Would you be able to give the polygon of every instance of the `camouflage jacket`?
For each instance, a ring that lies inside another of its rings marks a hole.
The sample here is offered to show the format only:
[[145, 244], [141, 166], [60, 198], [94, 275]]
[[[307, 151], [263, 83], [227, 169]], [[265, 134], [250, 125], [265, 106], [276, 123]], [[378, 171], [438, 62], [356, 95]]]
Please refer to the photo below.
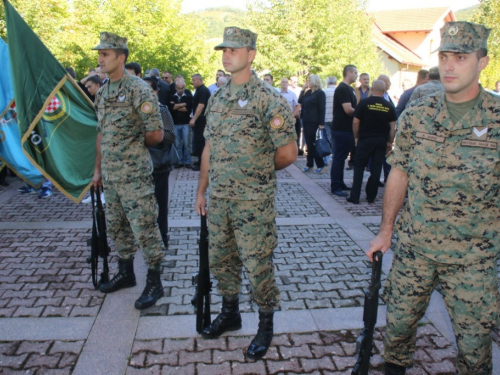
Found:
[[154, 92], [146, 82], [125, 72], [120, 85], [111, 92], [109, 84], [105, 84], [96, 95], [95, 104], [98, 120], [97, 130], [102, 133], [101, 148], [101, 159], [102, 175], [104, 180], [123, 181], [141, 179], [151, 174], [153, 170], [152, 162], [147, 148], [145, 144], [145, 133], [163, 129], [157, 98]]
[[432, 95], [444, 90], [443, 86], [440, 81], [432, 80], [427, 83], [416, 87], [412, 94], [410, 98], [409, 103], [420, 98], [427, 96]]
[[276, 187], [276, 178], [274, 164], [274, 155], [277, 148], [295, 142], [296, 136], [294, 128], [295, 122], [286, 99], [275, 90], [261, 80], [253, 73], [251, 79], [232, 97], [230, 90], [231, 80], [212, 95], [206, 109], [207, 124], [204, 135], [210, 143], [209, 182], [211, 195], [216, 197], [223, 198], [247, 200], [256, 200], [273, 198]]
[[408, 173], [408, 200], [396, 227], [398, 238], [430, 258], [443, 263], [465, 264], [497, 255], [500, 246], [500, 99], [481, 89], [480, 99], [477, 105], [457, 123], [453, 123], [447, 110], [444, 92], [424, 98], [411, 104], [399, 119], [395, 150], [388, 160], [391, 165]]

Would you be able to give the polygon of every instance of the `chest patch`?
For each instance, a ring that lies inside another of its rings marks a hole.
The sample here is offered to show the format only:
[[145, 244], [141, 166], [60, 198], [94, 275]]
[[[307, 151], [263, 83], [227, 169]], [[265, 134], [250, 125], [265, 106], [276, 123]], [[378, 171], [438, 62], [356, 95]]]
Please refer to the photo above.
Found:
[[461, 143], [462, 146], [473, 147], [477, 147], [493, 149], [497, 149], [498, 144], [496, 143], [498, 142], [494, 142], [482, 141], [469, 139], [467, 140], [462, 140]]
[[416, 137], [419, 138], [428, 140], [433, 141], [438, 143], [442, 143], [445, 141], [445, 137], [437, 136], [429, 133], [421, 132], [416, 132]]

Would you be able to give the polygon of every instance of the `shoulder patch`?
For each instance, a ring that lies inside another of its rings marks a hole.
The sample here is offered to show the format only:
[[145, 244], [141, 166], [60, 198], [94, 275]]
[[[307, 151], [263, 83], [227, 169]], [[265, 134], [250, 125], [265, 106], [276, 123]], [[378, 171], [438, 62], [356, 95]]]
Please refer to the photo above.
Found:
[[153, 106], [151, 102], [143, 102], [141, 106], [141, 112], [148, 114], [152, 112], [153, 108]]
[[279, 115], [274, 115], [270, 122], [270, 124], [271, 128], [276, 129], [277, 129], [281, 128], [284, 124], [284, 122], [285, 122], [283, 117]]

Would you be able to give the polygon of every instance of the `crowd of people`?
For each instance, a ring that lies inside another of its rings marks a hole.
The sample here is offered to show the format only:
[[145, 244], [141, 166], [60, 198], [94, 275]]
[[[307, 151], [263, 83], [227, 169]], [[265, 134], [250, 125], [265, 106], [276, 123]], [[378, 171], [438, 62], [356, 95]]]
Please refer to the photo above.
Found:
[[[239, 306], [242, 266], [246, 267], [254, 302], [259, 306], [259, 327], [245, 354], [255, 360], [264, 357], [273, 340], [274, 312], [279, 306], [280, 293], [274, 276], [273, 253], [278, 241], [275, 209], [276, 171], [287, 167], [307, 151], [305, 173], [323, 174], [331, 161], [331, 194], [359, 204], [364, 171], [368, 168], [371, 173], [365, 188], [367, 202], [375, 201], [379, 186], [386, 184], [380, 232], [371, 243], [366, 255], [371, 261], [376, 251], [386, 252], [392, 245], [392, 235], [399, 212], [405, 206], [396, 227], [398, 237], [394, 261], [386, 283], [387, 324], [384, 342], [385, 374], [401, 375], [413, 364], [417, 326], [429, 303], [431, 293], [439, 282], [449, 312], [458, 345], [457, 370], [459, 374], [492, 374], [492, 329], [500, 323], [500, 297], [498, 292], [496, 264], [498, 258], [500, 206], [500, 120], [498, 112], [500, 98], [479, 86], [479, 73], [488, 65], [487, 42], [489, 28], [468, 22], [447, 22], [441, 30], [438, 67], [419, 71], [415, 86], [406, 88], [396, 106], [388, 92], [391, 86], [390, 77], [381, 74], [371, 85], [368, 73], [359, 74], [356, 65], [345, 65], [339, 85], [336, 77], [327, 77], [325, 90], [318, 75], [311, 75], [301, 89], [296, 77], [282, 78], [278, 90], [270, 73], [259, 79], [251, 67], [257, 52], [257, 34], [237, 27], [225, 28], [223, 42], [214, 48], [221, 52], [224, 69], [216, 73], [216, 83], [206, 87], [200, 74], [190, 76], [194, 94], [187, 90], [184, 77], [154, 68], [143, 78], [140, 64], [128, 62], [127, 39], [104, 31], [97, 49], [99, 66], [79, 82], [94, 103], [98, 119], [94, 187], [105, 187], [109, 235], [115, 243], [118, 256], [118, 270], [110, 281], [100, 285], [101, 292], [108, 293], [137, 285], [133, 266], [138, 244], [142, 249], [148, 269], [145, 289], [135, 304], [137, 310], [152, 306], [164, 294], [160, 269], [168, 239], [161, 211], [166, 199], [164, 181], [169, 179], [152, 168], [148, 148], [175, 142], [179, 153], [179, 167], [200, 170], [195, 206], [198, 215], [208, 215], [210, 269], [222, 298], [222, 311], [201, 334], [206, 339], [217, 339], [222, 333], [242, 328]], [[332, 145], [332, 159], [315, 154], [316, 131], [325, 129]], [[353, 185], [349, 188], [343, 178], [345, 168], [353, 168]], [[205, 195], [209, 186], [209, 210]], [[384, 182], [379, 181], [384, 170]]]

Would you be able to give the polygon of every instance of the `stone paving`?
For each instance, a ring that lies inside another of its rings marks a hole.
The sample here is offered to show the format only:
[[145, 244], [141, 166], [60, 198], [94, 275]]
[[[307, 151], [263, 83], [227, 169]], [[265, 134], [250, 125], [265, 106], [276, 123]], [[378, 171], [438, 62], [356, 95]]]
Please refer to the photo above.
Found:
[[[291, 310], [363, 306], [364, 290], [371, 276], [371, 267], [363, 252], [338, 225], [322, 225], [278, 226], [279, 244], [274, 255], [277, 281], [281, 294], [281, 311]], [[197, 241], [199, 237], [199, 228], [171, 228], [169, 248], [163, 270], [164, 287], [166, 287], [166, 296], [158, 301], [156, 306], [144, 312], [143, 315], [171, 314], [192, 314], [193, 309], [190, 303], [194, 290], [190, 278], [198, 269]], [[254, 306], [250, 303], [248, 279], [244, 278], [241, 301], [243, 312], [254, 311]], [[212, 300], [212, 312], [219, 312], [221, 305], [221, 298], [214, 289]]]
[[66, 197], [55, 188], [51, 197], [40, 199], [37, 194], [32, 193], [23, 195], [17, 194], [5, 202], [2, 202], [2, 214], [0, 217], [0, 222], [26, 222], [57, 221], [82, 221], [91, 220], [91, 207], [88, 205], [74, 204]]
[[90, 235], [90, 229], [55, 229], [51, 230], [0, 230], [0, 242], [2, 246], [0, 253], [1, 262], [0, 267], [0, 317], [8, 318], [13, 317], [52, 317], [97, 316], [104, 296], [96, 291], [89, 282], [90, 270], [86, 261], [89, 252], [86, 242]]
[[15, 374], [28, 374], [33, 375], [52, 374], [56, 375], [71, 374], [84, 344], [84, 341], [13, 341], [9, 342], [0, 343], [0, 373], [4, 375]]
[[[244, 272], [241, 296], [241, 309], [249, 323], [240, 331], [233, 332], [215, 340], [202, 340], [194, 330], [194, 308], [189, 304], [195, 290], [190, 281], [198, 266], [199, 219], [193, 209], [198, 173], [184, 168], [172, 171], [170, 182], [170, 242], [162, 268], [165, 296], [152, 308], [139, 312], [131, 306], [144, 287], [145, 267], [140, 254], [135, 261], [139, 286], [106, 296], [94, 290], [90, 280], [87, 240], [90, 236], [91, 206], [72, 203], [55, 189], [52, 197], [40, 199], [34, 194], [22, 196], [16, 190], [22, 183], [14, 177], [7, 177], [11, 187], [0, 187], [0, 340], [0, 374], [182, 374], [349, 374], [355, 361], [354, 348], [362, 323], [363, 292], [371, 276], [371, 267], [364, 254], [369, 241], [378, 230], [384, 189], [380, 189], [376, 204], [368, 204], [363, 198], [358, 206], [329, 194], [329, 174], [302, 173], [306, 158], [301, 157], [294, 165], [278, 173], [278, 192], [276, 196], [279, 243], [274, 259], [277, 281], [281, 294], [281, 310], [275, 314], [281, 320], [271, 348], [263, 361], [252, 362], [245, 359], [245, 351], [256, 329], [256, 307], [251, 301], [249, 284]], [[442, 308], [437, 302], [420, 324], [415, 365], [407, 374], [454, 374], [455, 344], [447, 322], [441, 316]], [[381, 299], [371, 374], [384, 374], [381, 356], [385, 305]], [[211, 309], [214, 315], [220, 310], [221, 298], [214, 284]], [[390, 250], [384, 260], [383, 283], [389, 269], [392, 256]], [[352, 171], [345, 171], [345, 179], [349, 186], [352, 181]], [[111, 274], [116, 266], [116, 257], [110, 257]], [[498, 330], [492, 334], [499, 345]], [[500, 368], [496, 363], [495, 374], [500, 374]], [[495, 353], [500, 359], [500, 352], [495, 345]]]
[[[252, 336], [225, 337], [217, 340], [206, 340], [195, 338], [174, 340], [170, 339], [156, 340], [135, 340], [127, 374], [137, 374], [146, 369], [153, 374], [276, 374], [294, 373], [299, 374], [350, 374], [356, 360], [356, 340], [360, 332], [351, 330], [343, 330], [334, 332], [327, 331], [301, 334], [277, 334], [273, 339], [273, 345], [262, 361], [248, 361], [244, 355]], [[417, 349], [414, 366], [406, 373], [410, 375], [423, 374], [455, 374], [453, 362], [457, 351], [431, 324], [419, 326], [417, 334]], [[376, 330], [374, 337], [374, 354], [371, 360], [372, 368], [369, 374], [383, 374], [382, 343], [383, 330]]]

